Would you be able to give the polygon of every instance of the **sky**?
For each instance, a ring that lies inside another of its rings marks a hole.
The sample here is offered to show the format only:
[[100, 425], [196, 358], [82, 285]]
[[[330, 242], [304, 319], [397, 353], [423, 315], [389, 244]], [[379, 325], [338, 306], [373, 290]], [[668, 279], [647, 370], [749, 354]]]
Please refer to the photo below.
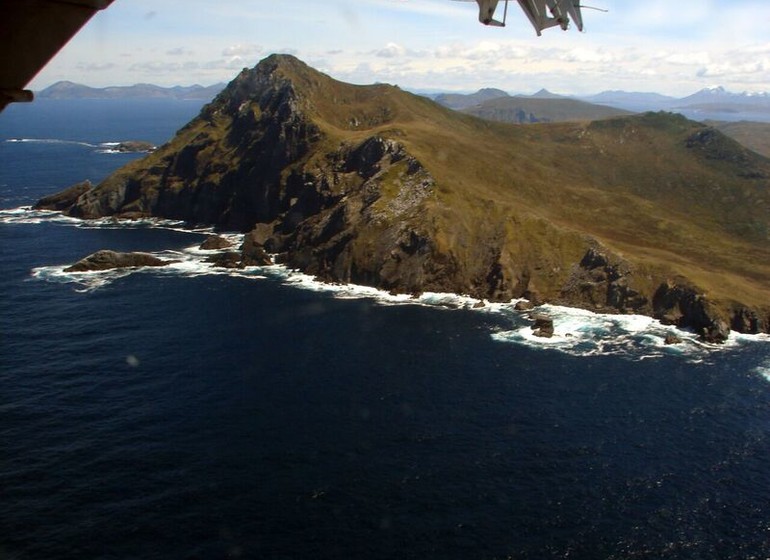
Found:
[[151, 83], [163, 86], [226, 83], [245, 67], [251, 67], [271, 53], [289, 53], [336, 79], [359, 84], [385, 82], [413, 91], [475, 91], [483, 87], [496, 87], [511, 93], [533, 93], [542, 88], [561, 94], [587, 95], [607, 90], [656, 92], [681, 98], [705, 87], [721, 85], [730, 91], [770, 91], [770, 0], [585, 0], [588, 5], [609, 11], [583, 9], [584, 31], [548, 29], [539, 38], [515, 0], [509, 5], [506, 28], [486, 27], [479, 23], [476, 2], [445, 0], [117, 0], [107, 9], [97, 14], [28, 86], [36, 91], [62, 79], [97, 87]]

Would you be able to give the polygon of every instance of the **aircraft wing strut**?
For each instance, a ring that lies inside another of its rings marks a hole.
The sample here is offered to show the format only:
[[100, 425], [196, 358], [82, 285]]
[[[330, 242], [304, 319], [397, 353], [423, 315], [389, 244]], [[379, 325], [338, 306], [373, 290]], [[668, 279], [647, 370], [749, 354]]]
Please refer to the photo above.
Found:
[[[549, 28], [557, 26], [564, 30], [568, 29], [570, 22], [574, 23], [578, 30], [583, 31], [583, 21], [579, 0], [517, 0], [521, 8], [533, 26], [539, 37], [543, 30]], [[476, 0], [479, 7], [479, 20], [486, 25], [505, 27], [505, 15], [501, 21], [493, 19], [499, 0]], [[509, 0], [504, 0], [506, 12]]]

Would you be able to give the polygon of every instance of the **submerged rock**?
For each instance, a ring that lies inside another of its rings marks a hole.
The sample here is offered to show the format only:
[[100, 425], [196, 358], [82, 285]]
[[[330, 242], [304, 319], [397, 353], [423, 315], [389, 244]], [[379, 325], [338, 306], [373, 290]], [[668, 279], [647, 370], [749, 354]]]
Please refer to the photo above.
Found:
[[218, 267], [233, 269], [239, 268], [243, 268], [241, 257], [241, 253], [232, 251], [214, 254], [206, 259], [206, 261], [212, 263]]
[[680, 344], [683, 342], [681, 338], [672, 333], [667, 333], [663, 342], [667, 345]]
[[146, 266], [157, 267], [167, 265], [174, 261], [165, 261], [147, 253], [135, 252], [124, 253], [107, 250], [100, 250], [88, 256], [71, 266], [64, 269], [65, 272], [79, 272], [105, 270], [118, 268], [141, 267]]

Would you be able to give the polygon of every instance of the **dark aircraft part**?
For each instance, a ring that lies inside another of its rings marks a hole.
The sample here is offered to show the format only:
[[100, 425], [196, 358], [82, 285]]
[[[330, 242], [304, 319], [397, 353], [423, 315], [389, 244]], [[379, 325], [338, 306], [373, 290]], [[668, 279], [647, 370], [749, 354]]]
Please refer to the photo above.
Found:
[[33, 78], [96, 12], [109, 6], [114, 0], [0, 0], [0, 112], [9, 102], [32, 101], [33, 95], [31, 91], [24, 89]]

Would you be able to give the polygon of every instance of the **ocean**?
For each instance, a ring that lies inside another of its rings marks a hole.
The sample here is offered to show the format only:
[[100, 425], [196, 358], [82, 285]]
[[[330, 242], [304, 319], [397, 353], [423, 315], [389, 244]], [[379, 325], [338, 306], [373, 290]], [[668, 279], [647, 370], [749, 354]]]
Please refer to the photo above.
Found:
[[[114, 153], [109, 147], [123, 140], [165, 141], [199, 110], [200, 103], [163, 100], [42, 100], [0, 113], [0, 556], [4, 559], [337, 559], [598, 559], [770, 559], [770, 337], [733, 335], [724, 347], [704, 346], [689, 332], [676, 332], [686, 342], [666, 347], [662, 339], [671, 329], [644, 317], [602, 315], [550, 306], [543, 309], [555, 318], [556, 336], [549, 340], [533, 338], [528, 321], [507, 304], [483, 304], [455, 294], [397, 296], [358, 286], [326, 285], [278, 265], [230, 271], [212, 269], [199, 245], [211, 232], [168, 221], [86, 223], [28, 208], [40, 197], [87, 178], [95, 182], [139, 155]], [[64, 267], [101, 248], [146, 251], [178, 261], [166, 268], [65, 274]], [[239, 232], [223, 232], [237, 244]]]

